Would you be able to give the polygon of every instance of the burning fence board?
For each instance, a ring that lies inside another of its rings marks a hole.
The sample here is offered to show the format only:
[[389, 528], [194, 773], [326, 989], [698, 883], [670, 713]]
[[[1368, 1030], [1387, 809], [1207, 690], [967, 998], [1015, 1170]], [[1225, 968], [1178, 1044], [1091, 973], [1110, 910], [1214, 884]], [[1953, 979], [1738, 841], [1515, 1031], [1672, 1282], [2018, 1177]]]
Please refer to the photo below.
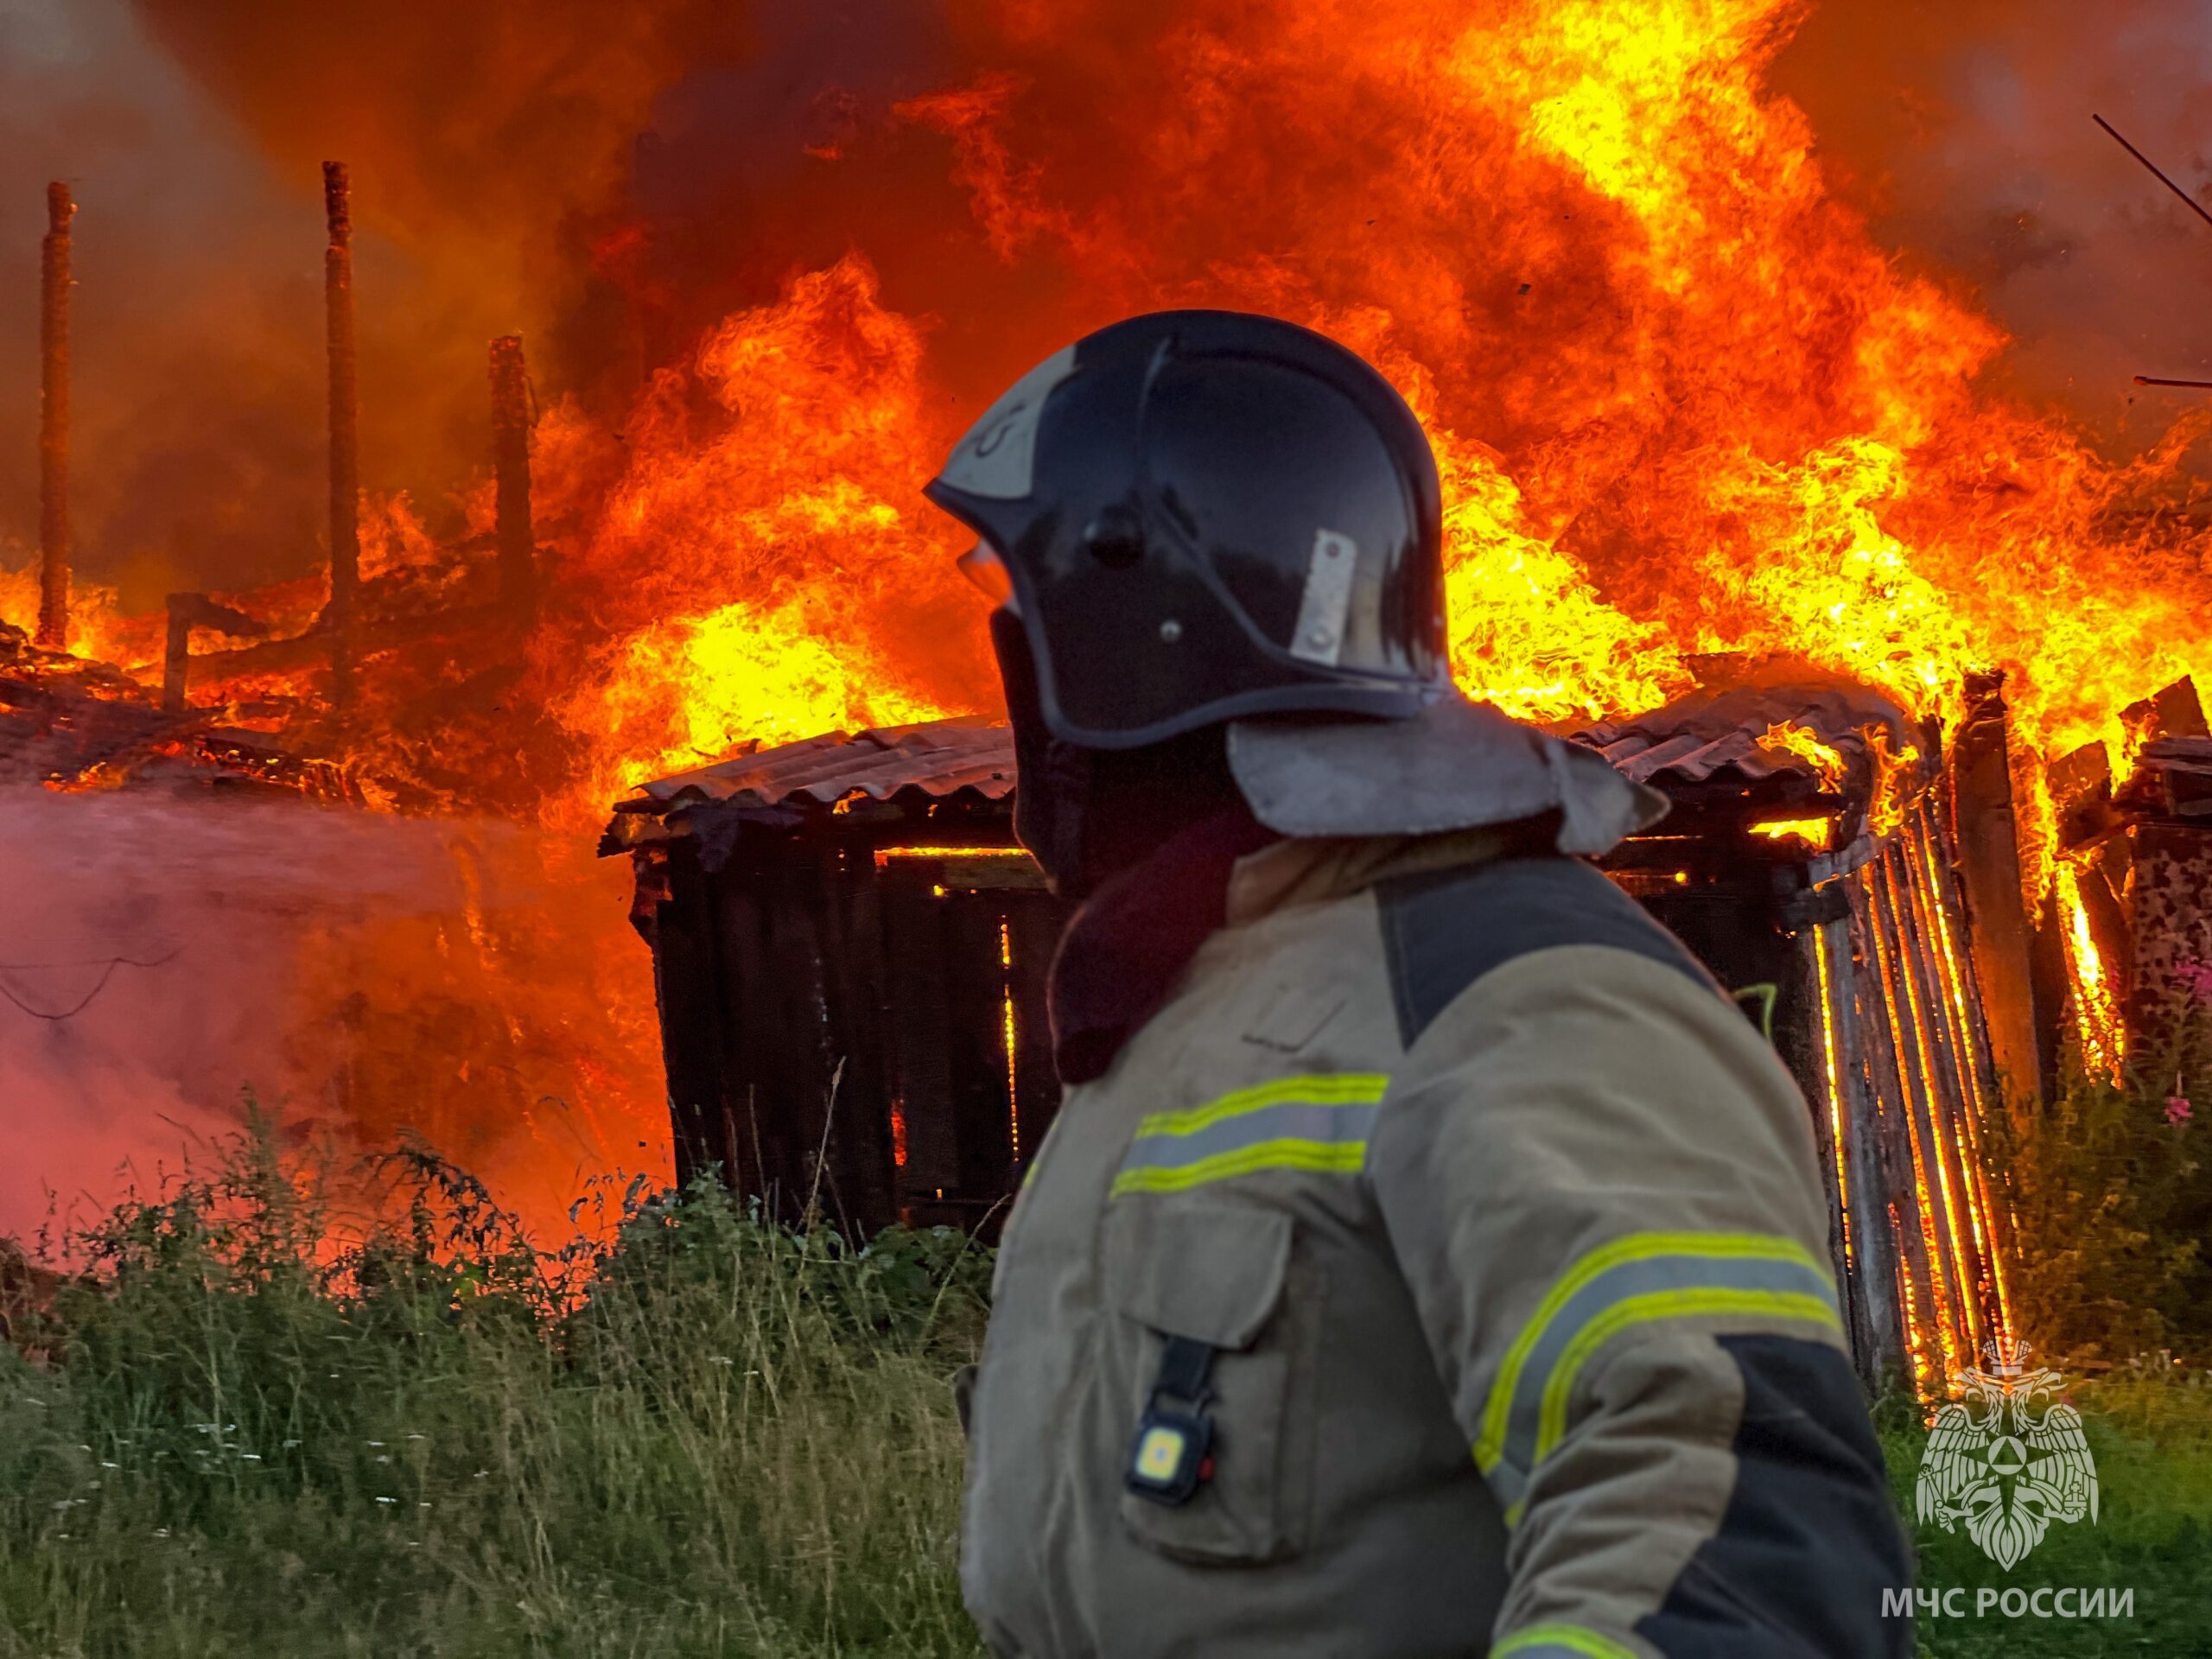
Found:
[[[1043, 982], [1065, 915], [1012, 837], [1013, 748], [1002, 728], [962, 721], [809, 740], [659, 781], [618, 807], [601, 850], [636, 861], [639, 927], [652, 946], [680, 1173], [687, 1179], [713, 1166], [790, 1217], [810, 1203], [865, 1230], [899, 1218], [990, 1225], [1057, 1110]], [[1937, 770], [1920, 758], [1933, 746], [1891, 703], [1855, 686], [1800, 683], [1702, 691], [1650, 716], [1586, 731], [1578, 739], [1675, 799], [1675, 814], [1603, 861], [1609, 874], [1679, 932], [1771, 1036], [1812, 1105], [1855, 1347], [1869, 1376], [1909, 1366], [1929, 1385], [2004, 1323], [2001, 1224], [1980, 1142], [1995, 1088]]]
[[2127, 710], [2124, 719], [2139, 744], [2117, 783], [2106, 747], [2093, 743], [2052, 766], [2050, 779], [2059, 830], [2059, 855], [2049, 931], [2056, 936], [2066, 976], [2061, 991], [2071, 1017], [2067, 1033], [2091, 1069], [2117, 1072], [2125, 1064], [2161, 1057], [2188, 1005], [2212, 992], [2212, 740], [2194, 685], [2185, 679]]
[[1580, 735], [1630, 776], [1666, 791], [1676, 809], [1650, 836], [1630, 840], [1604, 862], [1611, 874], [1686, 939], [1728, 988], [1765, 1007], [1773, 1039], [1811, 1103], [1830, 1206], [1831, 1247], [1847, 1289], [1853, 1342], [1869, 1377], [1908, 1367], [1923, 1387], [1935, 1387], [2005, 1321], [2002, 1210], [1983, 1146], [1987, 1115], [1999, 1105], [1991, 1046], [1958, 879], [1944, 776], [1926, 759], [1936, 747], [1892, 702], [1859, 687], [1781, 683], [1703, 690], [1640, 720], [1595, 727]]

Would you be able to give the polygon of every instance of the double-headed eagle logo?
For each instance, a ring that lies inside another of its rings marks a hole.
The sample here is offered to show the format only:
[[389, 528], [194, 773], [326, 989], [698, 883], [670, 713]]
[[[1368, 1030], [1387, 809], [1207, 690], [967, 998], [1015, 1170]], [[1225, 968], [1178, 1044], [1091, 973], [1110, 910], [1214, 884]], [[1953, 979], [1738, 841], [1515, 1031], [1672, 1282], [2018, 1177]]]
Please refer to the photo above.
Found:
[[1922, 1522], [1936, 1521], [1948, 1532], [1963, 1522], [1969, 1537], [2001, 1567], [2009, 1570], [2041, 1542], [2051, 1524], [2096, 1519], [2099, 1483], [2079, 1413], [2070, 1405], [2045, 1399], [2063, 1384], [2061, 1374], [2046, 1368], [2027, 1369], [2028, 1344], [2006, 1336], [1984, 1344], [1990, 1370], [1965, 1370], [1953, 1380], [1963, 1400], [1943, 1406], [1932, 1427], [1916, 1483], [1916, 1510]]

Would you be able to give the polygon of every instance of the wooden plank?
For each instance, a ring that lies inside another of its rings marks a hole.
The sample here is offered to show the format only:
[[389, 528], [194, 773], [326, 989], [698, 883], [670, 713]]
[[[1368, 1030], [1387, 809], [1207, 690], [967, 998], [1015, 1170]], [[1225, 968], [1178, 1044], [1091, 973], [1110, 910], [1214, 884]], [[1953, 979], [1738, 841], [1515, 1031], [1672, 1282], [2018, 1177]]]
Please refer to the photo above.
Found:
[[1993, 1269], [1977, 1224], [1980, 1197], [1967, 1141], [1972, 1075], [1963, 1065], [1955, 1014], [1938, 954], [1941, 949], [1929, 904], [1913, 820], [1909, 820], [1897, 840], [1889, 880], [1892, 905], [1897, 913], [1901, 968], [1910, 973], [1923, 1038], [1923, 1063], [1929, 1067], [1929, 1103], [1935, 1147], [1954, 1206], [1950, 1237], [1961, 1274], [1958, 1301], [1978, 1355], [1996, 1328]]
[[819, 838], [814, 849], [827, 1022], [841, 1065], [829, 1140], [835, 1159], [832, 1166], [849, 1222], [858, 1238], [872, 1237], [897, 1217], [889, 1109], [893, 1095], [875, 893], [876, 871], [867, 849]]
[[1847, 879], [1853, 957], [1854, 960], [1855, 1020], [1875, 1110], [1872, 1122], [1875, 1159], [1881, 1171], [1900, 1268], [1900, 1308], [1917, 1311], [1917, 1328], [1928, 1342], [1916, 1357], [1941, 1375], [1946, 1360], [1937, 1336], [1941, 1322], [1927, 1234], [1923, 1225], [1911, 1154], [1910, 1098], [1892, 1039], [1887, 989], [1874, 944], [1871, 894], [1872, 870], [1863, 869]]
[[2029, 1107], [2049, 1096], [2056, 1050], [2058, 1008], [2044, 1006], [2031, 968], [2030, 924], [2024, 894], [2009, 766], [2007, 717], [1998, 680], [1983, 682], [1955, 741], [1949, 776], [1950, 801], [1959, 852], [1957, 862], [1973, 960], [1987, 1013], [1989, 1039], [2005, 1104]]
[[1881, 934], [1877, 950], [1891, 1016], [1892, 1049], [1902, 1063], [1914, 1159], [1924, 1189], [1921, 1207], [1935, 1246], [1929, 1265], [1941, 1277], [1938, 1308], [1948, 1323], [1952, 1358], [1964, 1361], [1977, 1351], [1968, 1266], [1958, 1255], [1952, 1212], [1947, 1205], [1948, 1170], [1942, 1159], [1942, 1142], [1936, 1123], [1937, 1082], [1929, 1075], [1926, 1036], [1917, 1003], [1917, 989], [1909, 982], [1909, 940], [1894, 899], [1892, 848], [1868, 870], [1869, 916]]
[[1817, 923], [1791, 934], [1795, 959], [1777, 999], [1777, 1049], [1801, 1084], [1813, 1118], [1813, 1135], [1828, 1217], [1828, 1253], [1837, 1283], [1844, 1294], [1847, 1320], [1854, 1356], [1866, 1352], [1868, 1338], [1856, 1284], [1856, 1263], [1848, 1244], [1847, 1174], [1842, 1129], [1847, 1113], [1839, 1054], [1832, 1047], [1832, 1032], [1822, 1016], [1821, 996], [1823, 940]]
[[953, 1109], [943, 963], [945, 950], [939, 899], [924, 872], [895, 866], [885, 870], [880, 891], [887, 962], [887, 1024], [891, 1045], [893, 1097], [899, 1105], [906, 1128], [906, 1161], [899, 1170], [898, 1191], [902, 1209], [918, 1201], [931, 1201], [959, 1183], [959, 1128]]
[[1961, 945], [1966, 936], [1960, 882], [1947, 828], [1938, 816], [1923, 809], [1921, 817], [1925, 891], [1950, 948], [1944, 961], [1961, 982], [1967, 1028], [1953, 1033], [1959, 1047], [1958, 1064], [1970, 1084], [1966, 1113], [1967, 1144], [1988, 1232], [1989, 1268], [1999, 1322], [2010, 1325], [2005, 1287], [2012, 1264], [2018, 1259], [2008, 1196], [2008, 1174], [1999, 1156], [2011, 1120], [2002, 1116], [2004, 1100], [1975, 961]]
[[[671, 897], [656, 907], [652, 956], [655, 989], [678, 1184], [686, 1185], [723, 1159], [719, 1120], [727, 1104], [726, 1076], [720, 1036], [726, 990], [715, 937], [713, 881], [702, 871], [689, 843], [675, 843], [669, 849], [666, 871]], [[726, 1168], [724, 1179], [734, 1179], [739, 1172]]]
[[1834, 1020], [1844, 1131], [1844, 1196], [1848, 1201], [1853, 1255], [1851, 1290], [1859, 1328], [1854, 1334], [1854, 1351], [1869, 1388], [1878, 1389], [1907, 1369], [1905, 1327], [1898, 1291], [1900, 1262], [1889, 1218], [1891, 1192], [1878, 1141], [1878, 1101], [1869, 1076], [1870, 1062], [1861, 1034], [1857, 971], [1853, 957], [1848, 914], [1820, 925], [1815, 933], [1816, 947], [1826, 954]]

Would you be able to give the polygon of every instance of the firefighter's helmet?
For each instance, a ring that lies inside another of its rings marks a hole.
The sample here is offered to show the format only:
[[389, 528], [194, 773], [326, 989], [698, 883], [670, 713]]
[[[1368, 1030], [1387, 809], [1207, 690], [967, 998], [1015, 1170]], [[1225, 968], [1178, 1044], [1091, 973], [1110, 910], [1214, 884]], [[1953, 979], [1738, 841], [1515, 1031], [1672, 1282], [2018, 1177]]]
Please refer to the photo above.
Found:
[[1342, 345], [1270, 316], [1195, 309], [1140, 316], [1094, 333], [1046, 360], [1006, 392], [963, 439], [925, 493], [982, 538], [974, 555], [1020, 620], [1035, 663], [1044, 720], [1061, 741], [1097, 749], [1134, 747], [1243, 715], [1313, 711], [1407, 718], [1447, 691], [1441, 586], [1440, 489], [1433, 455], [1415, 416], [1377, 371]]

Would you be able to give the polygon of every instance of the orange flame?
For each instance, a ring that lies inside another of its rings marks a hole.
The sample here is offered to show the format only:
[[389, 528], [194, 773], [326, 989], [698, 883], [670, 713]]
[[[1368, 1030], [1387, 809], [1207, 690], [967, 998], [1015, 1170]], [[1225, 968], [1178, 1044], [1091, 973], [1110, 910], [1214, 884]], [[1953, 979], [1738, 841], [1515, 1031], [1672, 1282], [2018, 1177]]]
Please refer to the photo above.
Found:
[[1893, 835], [1902, 827], [1921, 757], [1916, 748], [1909, 744], [1892, 754], [1888, 733], [1880, 725], [1871, 725], [1861, 730], [1873, 760], [1874, 777], [1867, 811], [1867, 826], [1878, 837]]
[[2069, 861], [2061, 860], [2056, 866], [2053, 896], [2059, 906], [2071, 993], [2070, 1000], [2085, 1067], [2118, 1081], [2126, 1059], [2126, 1027], [2094, 937], [2081, 890], [2079, 868]]
[[1777, 841], [1793, 837], [1815, 850], [1827, 850], [1832, 843], [1834, 825], [1832, 818], [1823, 817], [1769, 821], [1749, 825], [1751, 834]]
[[1847, 764], [1843, 755], [1809, 728], [1791, 721], [1770, 726], [1758, 740], [1759, 747], [1777, 754], [1792, 756], [1811, 765], [1824, 791], [1835, 791], [1842, 787]]

